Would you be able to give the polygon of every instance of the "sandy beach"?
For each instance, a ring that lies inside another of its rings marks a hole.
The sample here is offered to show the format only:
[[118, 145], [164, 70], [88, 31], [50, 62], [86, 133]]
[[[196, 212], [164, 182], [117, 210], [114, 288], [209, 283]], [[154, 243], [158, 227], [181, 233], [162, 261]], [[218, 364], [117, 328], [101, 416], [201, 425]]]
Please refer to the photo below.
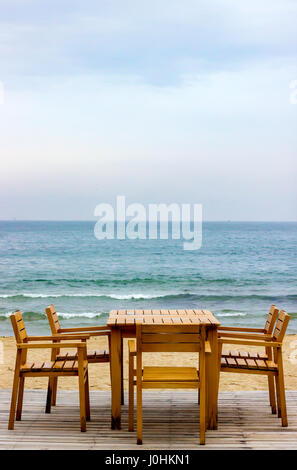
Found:
[[[267, 378], [248, 374], [236, 374], [226, 373], [221, 375], [220, 384], [220, 391], [245, 390], [267, 390]], [[0, 388], [10, 388], [12, 384], [16, 349], [14, 337], [1, 337], [0, 339], [3, 345], [3, 362], [0, 366]], [[292, 363], [293, 351], [297, 349], [297, 335], [287, 335], [284, 341], [283, 354], [284, 359], [285, 381], [286, 390], [297, 390], [297, 364]], [[175, 354], [161, 353], [152, 355], [148, 354], [144, 355], [144, 364], [157, 365], [182, 365], [187, 366], [195, 365], [196, 359], [193, 354]], [[92, 364], [89, 366], [90, 376], [90, 388], [94, 390], [106, 390], [110, 389], [109, 364]], [[47, 378], [28, 378], [26, 381], [26, 388], [43, 389], [47, 387]], [[36, 350], [29, 352], [28, 361], [50, 360], [50, 352], [46, 350]], [[66, 390], [75, 390], [77, 387], [77, 379], [73, 377], [68, 377], [59, 379], [59, 388]], [[88, 343], [88, 349], [102, 349], [107, 348], [106, 338], [91, 338]], [[127, 389], [128, 366], [127, 355], [127, 341], [124, 342], [124, 378], [125, 388]], [[241, 348], [244, 350], [252, 350], [252, 348]]]

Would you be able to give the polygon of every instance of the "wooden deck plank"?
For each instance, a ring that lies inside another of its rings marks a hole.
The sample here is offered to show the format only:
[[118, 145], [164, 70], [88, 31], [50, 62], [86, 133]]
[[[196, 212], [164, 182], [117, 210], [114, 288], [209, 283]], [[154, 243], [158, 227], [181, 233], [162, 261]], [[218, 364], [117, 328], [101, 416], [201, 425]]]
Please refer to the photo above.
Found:
[[46, 391], [25, 389], [22, 422], [15, 422], [15, 430], [7, 431], [8, 414], [10, 399], [10, 390], [0, 390], [0, 449], [141, 449], [195, 449], [199, 450], [218, 449], [287, 449], [297, 449], [297, 391], [287, 391], [287, 398], [289, 428], [282, 428], [280, 421], [275, 415], [270, 414], [268, 393], [263, 391], [241, 392], [221, 392], [219, 399], [219, 425], [218, 430], [206, 432], [206, 446], [199, 446], [199, 428], [197, 398], [197, 391], [144, 391], [143, 407], [144, 427], [144, 445], [140, 447], [136, 445], [136, 433], [128, 433], [128, 414], [126, 404], [122, 410], [122, 431], [114, 431], [110, 430], [110, 391], [91, 391], [92, 421], [87, 423], [87, 433], [81, 433], [79, 427], [78, 391], [58, 391], [57, 406], [53, 408], [51, 414], [44, 414]]

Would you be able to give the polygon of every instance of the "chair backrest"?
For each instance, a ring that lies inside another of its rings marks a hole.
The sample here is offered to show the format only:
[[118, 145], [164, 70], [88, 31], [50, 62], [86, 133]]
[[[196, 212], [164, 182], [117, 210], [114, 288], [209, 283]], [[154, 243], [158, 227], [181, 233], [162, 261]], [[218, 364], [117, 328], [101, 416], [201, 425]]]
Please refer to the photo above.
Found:
[[270, 336], [273, 332], [274, 327], [276, 322], [279, 310], [273, 303], [270, 308], [270, 310], [268, 314], [264, 329], [264, 333], [266, 334], [270, 334]]
[[205, 340], [206, 332], [205, 325], [169, 325], [165, 324], [161, 325], [148, 325], [136, 324], [136, 377], [137, 389], [142, 388], [142, 352], [197, 352], [197, 367], [198, 365], [198, 351], [199, 353], [199, 360], [200, 380], [204, 380], [205, 374]]
[[61, 327], [59, 321], [57, 313], [53, 304], [52, 304], [46, 308], [46, 312], [50, 326], [52, 334], [53, 335], [58, 333]]
[[15, 311], [14, 313], [10, 315], [10, 317], [15, 337], [17, 343], [23, 343], [27, 342], [28, 335], [27, 334], [25, 326], [22, 315], [20, 311]]
[[290, 320], [290, 316], [283, 310], [281, 310], [273, 333], [273, 340], [278, 342], [282, 342], [286, 332], [288, 324]]
[[137, 352], [199, 352], [203, 348], [204, 350], [205, 334], [205, 326], [191, 325], [148, 325], [136, 324]]

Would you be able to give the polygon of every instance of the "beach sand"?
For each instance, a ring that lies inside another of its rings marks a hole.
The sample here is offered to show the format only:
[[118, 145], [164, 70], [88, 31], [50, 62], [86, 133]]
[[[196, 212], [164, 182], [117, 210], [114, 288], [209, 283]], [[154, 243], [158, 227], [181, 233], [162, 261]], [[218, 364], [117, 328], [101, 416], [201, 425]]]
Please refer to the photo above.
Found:
[[[222, 373], [220, 380], [220, 391], [247, 390], [267, 390], [267, 378], [249, 374], [242, 374]], [[285, 376], [285, 385], [287, 390], [297, 390], [297, 352], [294, 354], [297, 349], [297, 335], [287, 335], [284, 341], [283, 353]], [[0, 337], [3, 347], [3, 360], [0, 364], [0, 388], [11, 388], [12, 384], [16, 350], [15, 339], [11, 337]], [[196, 365], [197, 359], [193, 354], [183, 353], [176, 354], [162, 353], [156, 354], [144, 354], [144, 365], [168, 365], [189, 366]], [[102, 364], [89, 364], [90, 384], [90, 390], [110, 390], [109, 363]], [[74, 390], [78, 388], [77, 377], [61, 377], [59, 380], [59, 389], [70, 390]], [[26, 378], [26, 388], [43, 389], [47, 388], [47, 378]], [[35, 350], [30, 351], [28, 361], [50, 360], [50, 350]], [[89, 339], [88, 346], [89, 349], [102, 349], [107, 348], [107, 343], [106, 338], [100, 337]], [[124, 379], [125, 389], [127, 389], [128, 379], [127, 341], [125, 339], [124, 346]], [[244, 347], [240, 350], [251, 350], [253, 349]], [[232, 346], [227, 349], [235, 349]]]

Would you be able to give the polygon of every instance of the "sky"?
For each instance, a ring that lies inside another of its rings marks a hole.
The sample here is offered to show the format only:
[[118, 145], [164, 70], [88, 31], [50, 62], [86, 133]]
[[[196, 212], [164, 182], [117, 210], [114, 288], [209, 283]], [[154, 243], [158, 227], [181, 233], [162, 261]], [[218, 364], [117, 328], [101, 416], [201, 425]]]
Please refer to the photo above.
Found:
[[0, 219], [93, 220], [95, 206], [100, 203], [115, 203], [116, 195], [125, 195], [128, 203], [202, 203], [204, 220], [297, 220], [297, 106], [295, 96], [297, 85], [297, 0], [250, 0], [246, 2], [235, 0], [107, 0], [0, 0]]

